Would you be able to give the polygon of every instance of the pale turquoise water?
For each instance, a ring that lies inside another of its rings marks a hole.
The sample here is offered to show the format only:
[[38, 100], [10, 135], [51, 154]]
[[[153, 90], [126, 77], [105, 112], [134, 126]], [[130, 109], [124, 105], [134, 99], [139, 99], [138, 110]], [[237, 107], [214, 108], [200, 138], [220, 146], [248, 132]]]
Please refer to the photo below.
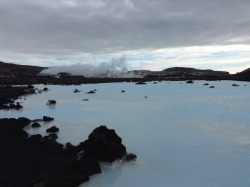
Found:
[[[184, 82], [162, 82], [157, 84], [137, 85], [133, 83], [114, 83], [76, 86], [47, 86], [51, 90], [46, 93], [29, 96], [23, 102], [24, 109], [20, 111], [0, 111], [0, 117], [18, 117], [23, 116], [33, 119], [47, 115], [55, 118], [54, 123], [45, 123], [42, 128], [36, 130], [27, 128], [28, 132], [32, 134], [39, 133], [44, 134], [47, 127], [54, 125], [60, 127], [59, 141], [63, 143], [70, 142], [76, 144], [86, 139], [88, 135], [95, 127], [105, 124], [110, 128], [114, 128], [123, 141], [129, 152], [137, 153], [138, 161], [129, 164], [117, 163], [111, 166], [103, 165], [103, 174], [91, 177], [91, 182], [82, 185], [82, 187], [121, 187], [125, 186], [142, 187], [198, 187], [202, 186], [213, 187], [246, 187], [250, 186], [250, 83], [225, 81], [208, 82], [216, 88], [211, 89], [203, 85], [205, 81], [197, 81], [189, 86]], [[56, 99], [57, 103], [54, 108], [46, 106], [47, 99]], [[90, 95], [84, 93], [97, 88], [96, 94]], [[75, 88], [83, 91], [79, 93], [72, 93]], [[240, 87], [232, 87], [233, 82], [240, 85]], [[80, 101], [86, 98], [90, 101]], [[41, 89], [46, 86], [38, 85]], [[124, 89], [127, 93], [120, 93]]]

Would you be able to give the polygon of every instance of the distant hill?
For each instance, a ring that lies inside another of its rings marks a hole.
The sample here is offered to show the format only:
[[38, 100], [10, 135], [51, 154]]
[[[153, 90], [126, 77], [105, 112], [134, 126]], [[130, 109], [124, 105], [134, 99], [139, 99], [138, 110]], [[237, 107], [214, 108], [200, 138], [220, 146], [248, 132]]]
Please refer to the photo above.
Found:
[[235, 79], [243, 81], [250, 81], [250, 68], [247, 69], [234, 75]]
[[[109, 77], [116, 78], [139, 78], [152, 79], [156, 79], [161, 78], [159, 79], [178, 80], [186, 80], [190, 79], [195, 80], [231, 80], [250, 81], [250, 68], [236, 74], [229, 74], [229, 72], [223, 71], [204, 70], [186, 67], [171, 67], [173, 68], [168, 68], [161, 71], [139, 70], [134, 70], [126, 72], [122, 72], [121, 75], [117, 75], [113, 76], [112, 72], [109, 71], [105, 74], [100, 74], [95, 78], [105, 78]], [[48, 67], [44, 67], [25, 65], [20, 65], [9, 63], [5, 63], [0, 61], [0, 77], [24, 77], [31, 76], [35, 77], [43, 70]], [[39, 77], [35, 78], [38, 79]]]
[[163, 72], [168, 73], [172, 72], [177, 73], [175, 72], [186, 73], [199, 73], [214, 74], [222, 74], [226, 75], [230, 73], [226, 72], [227, 71], [216, 71], [208, 69], [204, 70], [192, 68], [186, 67], [171, 67], [173, 68], [164, 69]]
[[180, 78], [187, 79], [185, 78], [196, 79], [211, 79], [223, 78], [223, 79], [229, 76], [230, 76], [229, 72], [223, 71], [203, 70], [193, 68], [183, 67], [171, 67], [173, 68], [168, 68], [161, 71], [156, 72], [152, 72], [145, 76], [148, 77], [165, 77]]
[[5, 63], [0, 61], [0, 77], [14, 77], [31, 76], [35, 76], [41, 71], [46, 68], [43, 67], [34, 66], [24, 65], [20, 65], [9, 63]]

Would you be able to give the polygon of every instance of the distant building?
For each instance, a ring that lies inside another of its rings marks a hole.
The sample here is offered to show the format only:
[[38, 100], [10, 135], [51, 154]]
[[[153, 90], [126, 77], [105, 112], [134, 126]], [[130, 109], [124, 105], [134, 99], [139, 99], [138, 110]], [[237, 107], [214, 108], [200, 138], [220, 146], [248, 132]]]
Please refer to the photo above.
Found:
[[66, 72], [59, 72], [56, 77], [60, 78], [61, 77], [71, 77], [71, 74]]

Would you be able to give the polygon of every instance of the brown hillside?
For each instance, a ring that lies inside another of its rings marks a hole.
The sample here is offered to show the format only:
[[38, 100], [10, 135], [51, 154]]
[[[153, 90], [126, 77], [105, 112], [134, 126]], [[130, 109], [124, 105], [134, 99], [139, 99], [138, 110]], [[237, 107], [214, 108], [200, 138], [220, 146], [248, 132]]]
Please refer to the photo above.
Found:
[[250, 81], [250, 68], [247, 69], [234, 75], [237, 80], [246, 81]]
[[12, 77], [29, 76], [34, 76], [38, 74], [38, 73], [44, 69], [46, 68], [42, 67], [34, 66], [24, 65], [20, 65], [8, 63], [5, 63], [0, 61], [0, 77]]

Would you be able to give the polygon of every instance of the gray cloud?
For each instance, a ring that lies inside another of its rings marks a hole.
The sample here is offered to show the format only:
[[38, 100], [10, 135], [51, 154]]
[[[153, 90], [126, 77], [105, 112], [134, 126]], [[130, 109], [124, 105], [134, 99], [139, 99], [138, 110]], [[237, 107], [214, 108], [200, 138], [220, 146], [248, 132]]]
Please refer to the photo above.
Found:
[[172, 47], [179, 47], [201, 45], [218, 45], [250, 43], [249, 37], [250, 27], [250, 0], [154, 0], [115, 0], [58, 0], [54, 1], [42, 0], [31, 1], [29, 0], [0, 0], [0, 50], [14, 53], [37, 54], [57, 54], [57, 55], [78, 53], [82, 52], [101, 53], [127, 50], [146, 49], [152, 49]]

